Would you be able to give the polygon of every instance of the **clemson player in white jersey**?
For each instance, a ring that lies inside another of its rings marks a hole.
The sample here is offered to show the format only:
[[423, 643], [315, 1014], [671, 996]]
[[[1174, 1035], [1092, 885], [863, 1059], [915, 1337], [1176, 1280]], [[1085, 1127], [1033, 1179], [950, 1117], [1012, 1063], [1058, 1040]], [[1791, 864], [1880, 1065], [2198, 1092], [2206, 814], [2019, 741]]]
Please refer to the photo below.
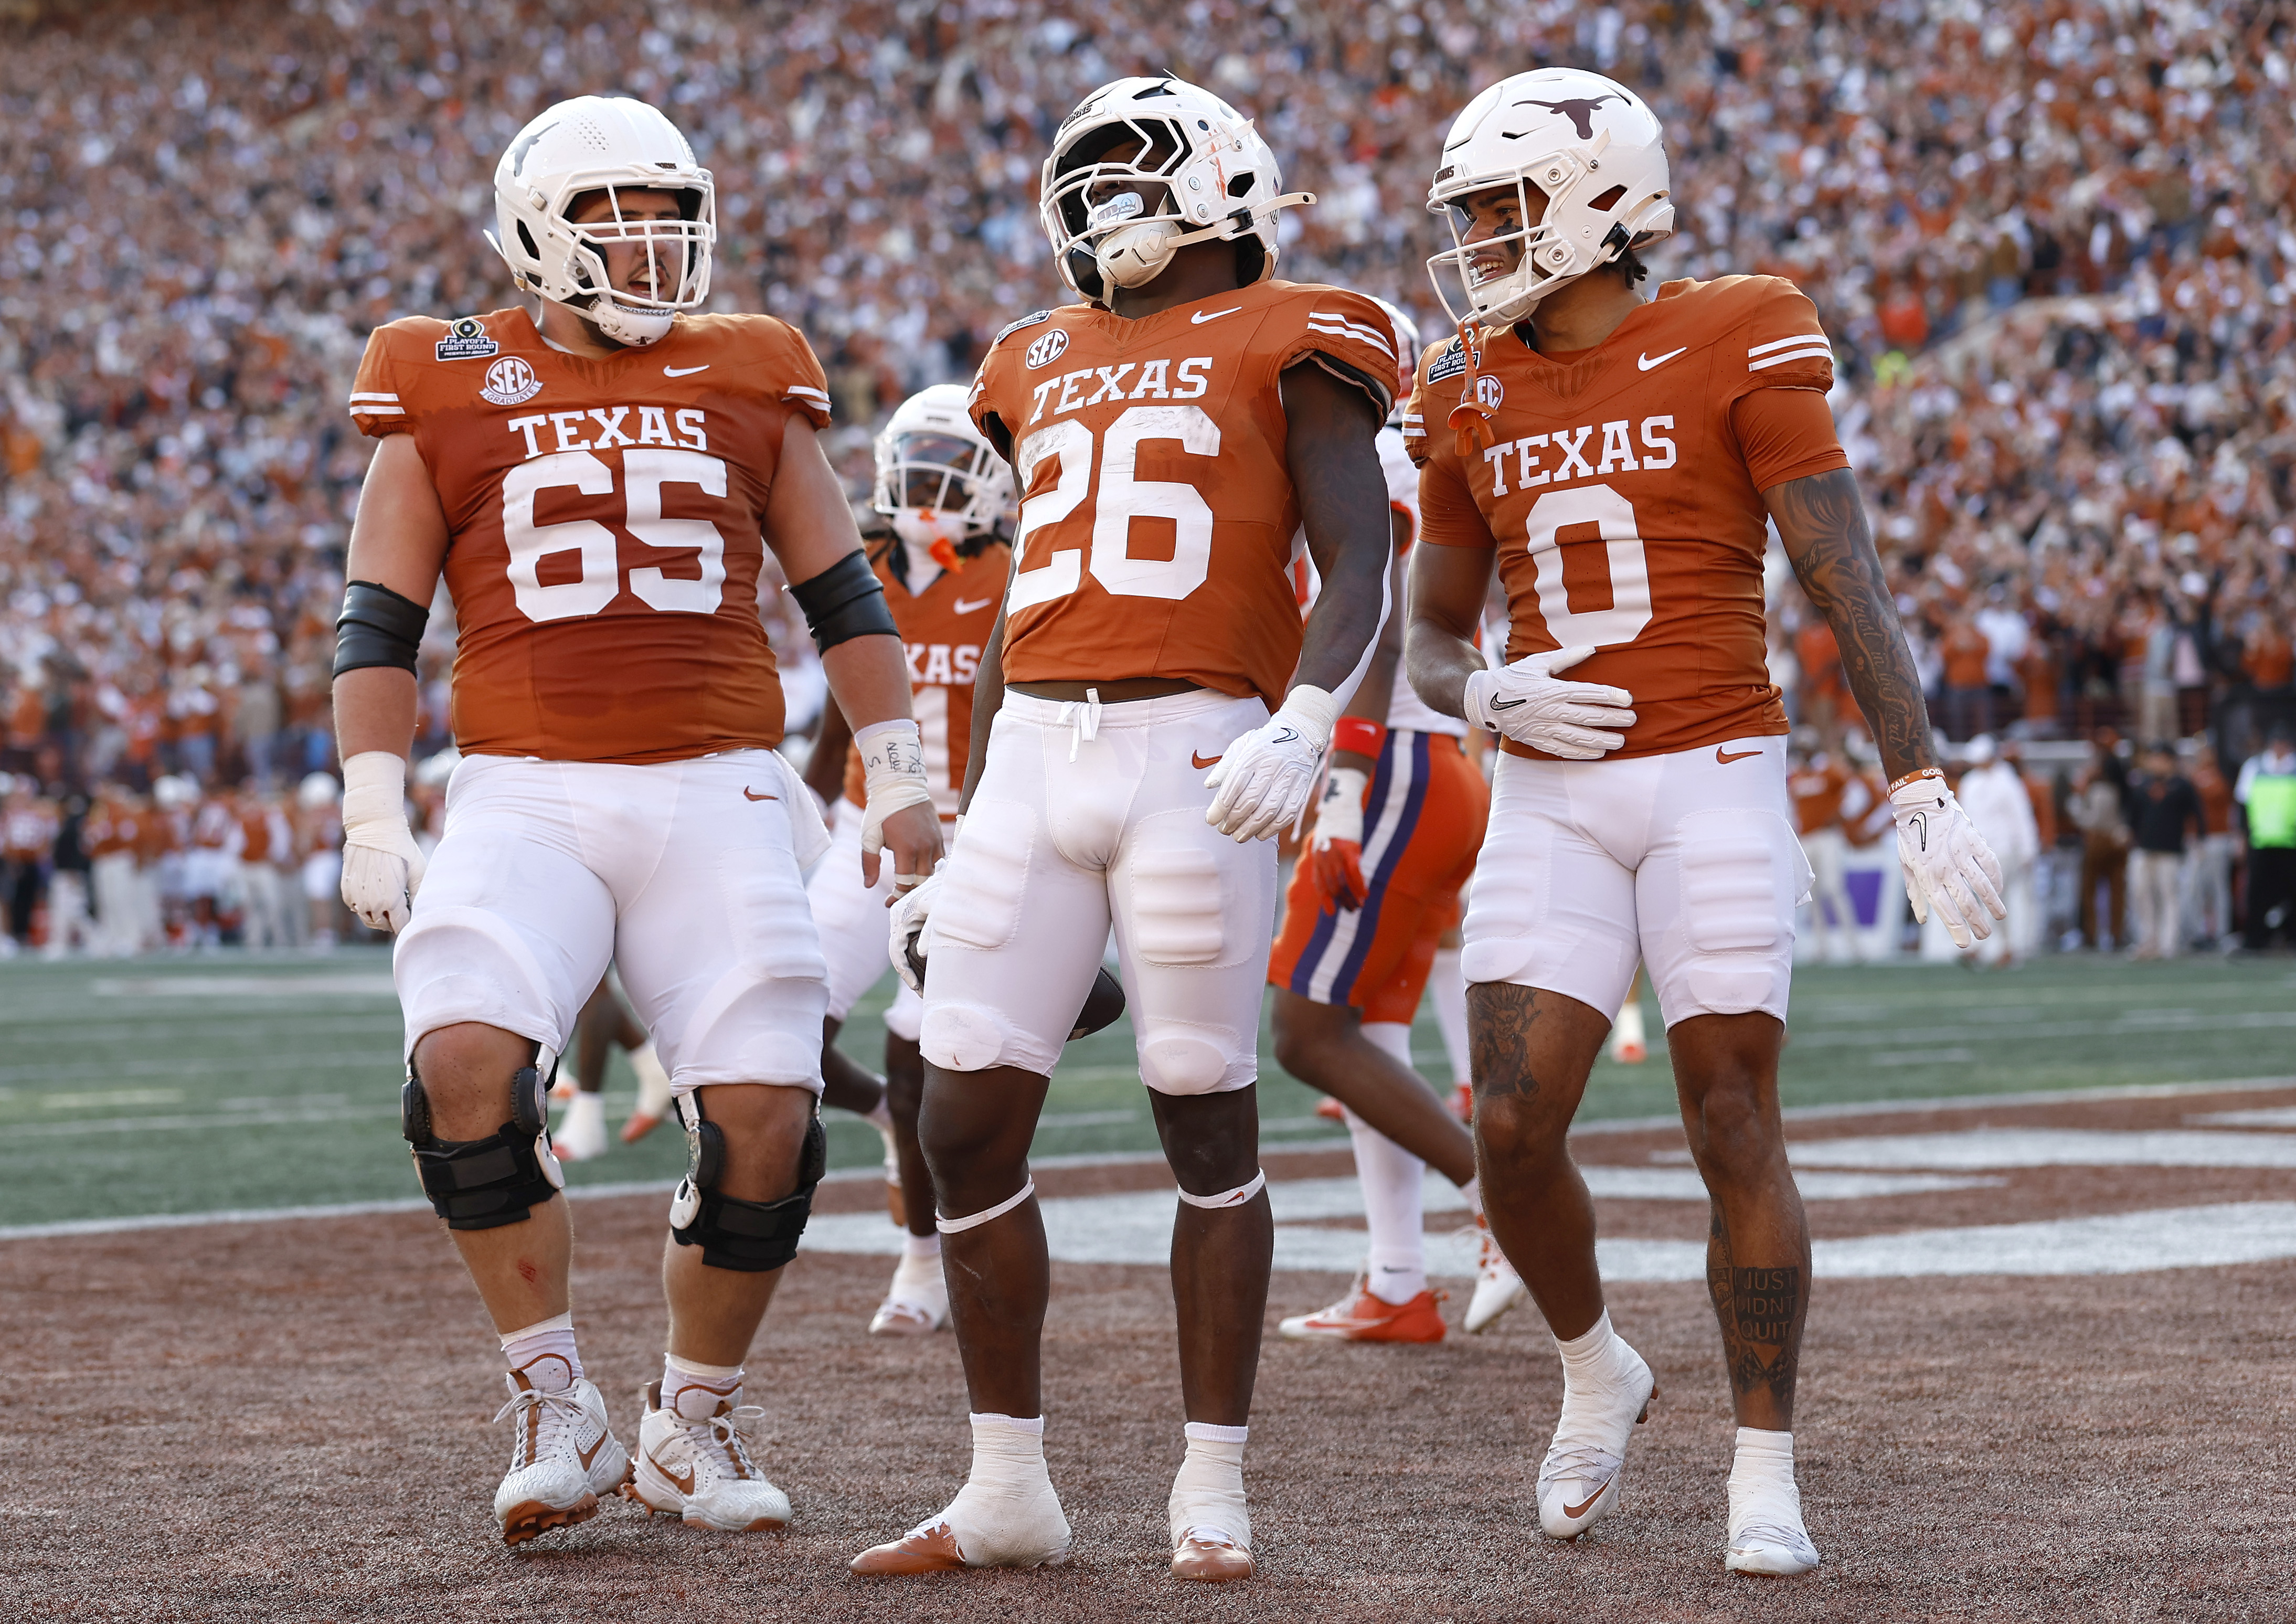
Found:
[[[1916, 909], [1936, 906], [1963, 941], [2000, 915], [1997, 867], [1939, 775], [1918, 682], [1827, 407], [1833, 354], [1809, 303], [1790, 283], [1761, 276], [1669, 283], [1644, 302], [1635, 249], [1668, 234], [1674, 217], [1660, 126], [1633, 92], [1591, 72], [1546, 69], [1503, 79], [1463, 110], [1447, 135], [1428, 206], [1450, 218], [1455, 246], [1430, 261], [1447, 306], [1453, 275], [1468, 307], [1459, 336], [1430, 352], [1405, 429], [1421, 466], [1424, 535], [1413, 568], [1406, 660], [1427, 703], [1503, 735], [1490, 821], [1464, 923], [1480, 1156], [1488, 1217], [1557, 1336], [1565, 1368], [1563, 1412], [1538, 1479], [1541, 1528], [1572, 1538], [1616, 1505], [1625, 1443], [1655, 1390], [1648, 1367], [1611, 1329], [1595, 1265], [1592, 1207], [1564, 1142], [1593, 1062], [1641, 957], [1661, 1006], [1692, 1152], [1713, 1199], [1709, 1275], [1741, 1431], [1729, 1487], [1728, 1569], [1784, 1575], [1816, 1566], [1792, 1471], [1792, 1405], [1810, 1265], [1807, 1228], [1784, 1152], [1775, 1092], [1797, 906], [1809, 878], [1787, 813], [1784, 713], [1766, 673], [1761, 560], [1772, 518], [1807, 593], [1833, 628], [1860, 705], [1878, 724]], [[1511, 664], [1488, 670], [1472, 640], [1495, 564], [1509, 595]]]
[[[1166, 77], [1103, 86], [1062, 122], [1043, 170], [1039, 209], [1063, 277], [1087, 300], [1017, 321], [990, 348], [972, 395], [974, 422], [1013, 459], [1023, 496], [1011, 584], [979, 685], [964, 814], [947, 867], [894, 909], [897, 942], [916, 936], [924, 963], [922, 1136], [939, 1202], [952, 1309], [974, 1415], [971, 1477], [948, 1508], [852, 1564], [868, 1574], [1059, 1561], [1070, 1533], [1044, 1464], [1039, 1339], [1049, 1290], [1046, 1247], [1026, 1159], [1054, 1062], [1114, 930], [1144, 1081], [1181, 1194], [1173, 1251], [1187, 1438], [1168, 1511], [1175, 1574], [1187, 1579], [1238, 1579], [1253, 1571], [1242, 1466], [1274, 1233], [1257, 1157], [1256, 1039], [1275, 898], [1275, 835], [1300, 815], [1345, 695], [1363, 676], [1383, 615], [1390, 534], [1374, 439], [1395, 389], [1394, 335], [1375, 302], [1331, 288], [1271, 281], [1283, 193], [1275, 158], [1246, 119], [1213, 94]], [[1288, 570], [1302, 529], [1325, 587], [1303, 631]]]
[[[1366, 1267], [1339, 1303], [1281, 1321], [1279, 1334], [1296, 1340], [1432, 1343], [1447, 1332], [1427, 1275], [1421, 1184], [1430, 1164], [1460, 1186], [1473, 1213], [1481, 1259], [1464, 1327], [1480, 1333], [1522, 1295], [1521, 1283], [1480, 1217], [1472, 1139], [1412, 1067], [1409, 1033], [1443, 935], [1456, 923], [1456, 901], [1481, 840], [1488, 797], [1480, 769], [1463, 753], [1465, 723], [1431, 710], [1411, 690], [1401, 667], [1402, 616], [1386, 624], [1367, 676], [1338, 723], [1324, 791], [1290, 886], [1269, 967], [1276, 1059], [1291, 1073], [1332, 1097], [1350, 1133], [1368, 1226]], [[1377, 439], [1390, 505], [1396, 592], [1418, 530], [1418, 473], [1402, 447], [1400, 403]], [[1420, 346], [1415, 323], [1382, 300], [1398, 337], [1398, 390], [1414, 384]]]
[[[791, 1511], [749, 1452], [762, 1409], [742, 1403], [742, 1358], [804, 1225], [824, 1158], [816, 1111], [824, 972], [800, 874], [829, 843], [809, 795], [778, 752], [783, 701], [756, 595], [769, 545], [811, 622], [833, 691], [873, 756], [862, 866], [923, 877], [941, 849], [895, 630], [816, 431], [829, 421], [822, 372], [802, 336], [770, 316], [705, 315], [715, 186], [674, 125], [642, 102], [586, 95], [553, 106], [520, 133], [496, 171], [499, 250], [537, 306], [450, 322], [406, 318], [373, 335], [349, 405], [376, 447], [353, 528], [333, 695], [345, 773], [343, 899], [370, 924], [398, 931], [393, 967], [407, 1032], [403, 1124], [425, 1193], [446, 1222], [503, 1341], [516, 1438], [494, 1510], [509, 1544], [587, 1518], [616, 1487], [689, 1523], [733, 1530], [781, 1527]], [[567, 1288], [572, 1231], [542, 1103], [556, 1059], [611, 958], [657, 1046], [690, 1137], [690, 1174], [674, 1199], [663, 1271], [670, 1317], [665, 1367], [640, 1427], [635, 1469], [577, 1352]], [[415, 720], [414, 649], [442, 573], [457, 617], [452, 717], [462, 759], [448, 787], [444, 834], [426, 865], [405, 818], [404, 769]]]

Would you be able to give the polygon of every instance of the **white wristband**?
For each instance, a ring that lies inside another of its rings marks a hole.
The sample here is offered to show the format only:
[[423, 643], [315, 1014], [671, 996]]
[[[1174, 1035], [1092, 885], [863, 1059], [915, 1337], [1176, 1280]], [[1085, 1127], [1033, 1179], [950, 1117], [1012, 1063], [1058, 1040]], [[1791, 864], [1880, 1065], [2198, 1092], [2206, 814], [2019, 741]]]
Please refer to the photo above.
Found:
[[1341, 701], [1336, 695], [1319, 687], [1303, 684], [1293, 688], [1285, 695], [1279, 714], [1287, 714], [1299, 725], [1319, 750], [1328, 745], [1341, 709]]

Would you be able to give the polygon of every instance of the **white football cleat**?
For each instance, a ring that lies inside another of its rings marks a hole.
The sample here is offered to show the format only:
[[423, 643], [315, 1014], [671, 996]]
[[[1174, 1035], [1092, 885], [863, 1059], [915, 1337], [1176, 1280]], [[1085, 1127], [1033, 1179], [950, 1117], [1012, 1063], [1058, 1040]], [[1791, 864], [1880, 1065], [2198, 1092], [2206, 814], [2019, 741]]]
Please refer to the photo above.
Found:
[[562, 1161], [586, 1161], [603, 1156], [608, 1144], [601, 1095], [576, 1092], [551, 1137], [553, 1151]]
[[994, 1566], [1026, 1569], [1063, 1563], [1069, 1555], [1072, 1531], [1048, 1478], [1019, 1493], [968, 1481], [946, 1510], [913, 1529], [899, 1540], [875, 1546], [857, 1555], [848, 1566], [856, 1574], [892, 1576]]
[[512, 1396], [494, 1419], [514, 1418], [514, 1439], [510, 1467], [497, 1490], [493, 1506], [506, 1544], [515, 1546], [550, 1530], [586, 1521], [598, 1511], [598, 1495], [612, 1492], [630, 1477], [629, 1454], [611, 1435], [602, 1395], [591, 1382], [578, 1379], [568, 1389], [543, 1392], [531, 1387], [521, 1372], [510, 1372], [504, 1377]]
[[721, 1398], [712, 1416], [693, 1422], [660, 1406], [659, 1382], [645, 1386], [646, 1404], [635, 1478], [625, 1492], [653, 1513], [680, 1517], [685, 1524], [732, 1532], [776, 1530], [786, 1525], [791, 1513], [788, 1497], [762, 1475], [750, 1458], [747, 1446], [766, 1413], [760, 1406], [734, 1406]]
[[1498, 1244], [1483, 1215], [1479, 1213], [1473, 1225], [1459, 1233], [1473, 1237], [1479, 1248], [1475, 1286], [1462, 1325], [1468, 1333], [1480, 1333], [1524, 1298], [1526, 1292], [1524, 1283]]
[[1725, 1559], [1726, 1571], [1767, 1576], [1793, 1576], [1816, 1569], [1821, 1561], [1804, 1524], [1798, 1486], [1791, 1481], [1742, 1485], [1734, 1472], [1729, 1489], [1729, 1538]]
[[1644, 1421], [1657, 1386], [1648, 1366], [1622, 1339], [1616, 1339], [1617, 1356], [1610, 1382], [1574, 1389], [1567, 1377], [1561, 1418], [1538, 1475], [1538, 1506], [1542, 1530], [1552, 1538], [1574, 1539], [1617, 1506], [1625, 1447], [1634, 1426]]
[[903, 1257], [884, 1298], [868, 1326], [869, 1334], [889, 1336], [926, 1335], [941, 1329], [948, 1321], [949, 1305], [947, 1284], [940, 1259]]

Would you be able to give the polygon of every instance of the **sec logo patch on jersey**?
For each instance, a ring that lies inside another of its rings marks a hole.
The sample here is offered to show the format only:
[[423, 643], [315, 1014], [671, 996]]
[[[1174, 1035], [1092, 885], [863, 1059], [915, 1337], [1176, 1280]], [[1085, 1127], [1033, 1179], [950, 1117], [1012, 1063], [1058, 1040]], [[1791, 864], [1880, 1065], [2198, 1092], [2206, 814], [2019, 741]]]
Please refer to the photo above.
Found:
[[1068, 332], [1063, 329], [1055, 329], [1039, 337], [1029, 345], [1024, 355], [1025, 365], [1031, 369], [1037, 369], [1046, 365], [1062, 355], [1068, 348], [1070, 340]]
[[1476, 394], [1479, 403], [1487, 409], [1496, 409], [1503, 403], [1505, 392], [1502, 381], [1498, 377], [1490, 373], [1482, 373], [1476, 380]]
[[499, 358], [488, 368], [485, 384], [480, 392], [482, 398], [495, 405], [508, 406], [522, 403], [539, 392], [544, 385], [527, 363], [514, 356]]

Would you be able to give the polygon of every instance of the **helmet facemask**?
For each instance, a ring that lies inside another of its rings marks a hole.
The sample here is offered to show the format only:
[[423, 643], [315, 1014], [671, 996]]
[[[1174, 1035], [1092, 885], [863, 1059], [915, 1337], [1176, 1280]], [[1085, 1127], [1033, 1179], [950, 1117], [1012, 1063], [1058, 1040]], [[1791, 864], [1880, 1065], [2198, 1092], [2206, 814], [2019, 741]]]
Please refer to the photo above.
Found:
[[1062, 254], [1077, 287], [1093, 297], [1104, 299], [1109, 287], [1137, 287], [1153, 280], [1169, 263], [1187, 229], [1173, 185], [1191, 160], [1190, 145], [1170, 118], [1142, 116], [1092, 129], [1055, 161], [1055, 185], [1041, 203], [1047, 218], [1056, 217], [1064, 240]]
[[[567, 221], [566, 265], [576, 296], [563, 300], [611, 340], [637, 348], [652, 344], [667, 335], [676, 313], [698, 308], [707, 295], [715, 230], [713, 189], [680, 186], [676, 188], [605, 185], [571, 192], [562, 210], [553, 215]], [[627, 280], [652, 290], [648, 293], [612, 286], [606, 258], [611, 248], [636, 244], [642, 255]], [[667, 193], [677, 199], [677, 215], [657, 218], [625, 211], [626, 193]], [[577, 225], [570, 217], [602, 197], [607, 211], [598, 217]]]
[[943, 569], [955, 569], [961, 562], [978, 555], [995, 537], [1011, 506], [1011, 481], [1004, 466], [986, 443], [930, 430], [917, 430], [882, 438], [876, 448], [876, 473], [871, 507], [889, 519], [896, 534], [909, 546], [930, 554]]
[[[1469, 241], [1476, 221], [1469, 201], [1510, 185], [1504, 179], [1453, 192], [1439, 205], [1455, 246], [1428, 258], [1428, 269], [1447, 312], [1455, 322], [1471, 319], [1490, 327], [1509, 327], [1527, 318], [1548, 293], [1620, 257], [1630, 244], [1626, 228], [1615, 224], [1591, 251], [1566, 240], [1559, 201], [1591, 177], [1592, 168], [1574, 153], [1555, 153], [1512, 179], [1517, 210], [1515, 229]], [[1475, 261], [1494, 257], [1513, 261], [1479, 270]], [[1531, 210], [1529, 197], [1541, 198], [1540, 210]], [[1453, 303], [1453, 281], [1462, 295], [1460, 304]], [[1603, 197], [1595, 197], [1589, 207], [1605, 207]]]

